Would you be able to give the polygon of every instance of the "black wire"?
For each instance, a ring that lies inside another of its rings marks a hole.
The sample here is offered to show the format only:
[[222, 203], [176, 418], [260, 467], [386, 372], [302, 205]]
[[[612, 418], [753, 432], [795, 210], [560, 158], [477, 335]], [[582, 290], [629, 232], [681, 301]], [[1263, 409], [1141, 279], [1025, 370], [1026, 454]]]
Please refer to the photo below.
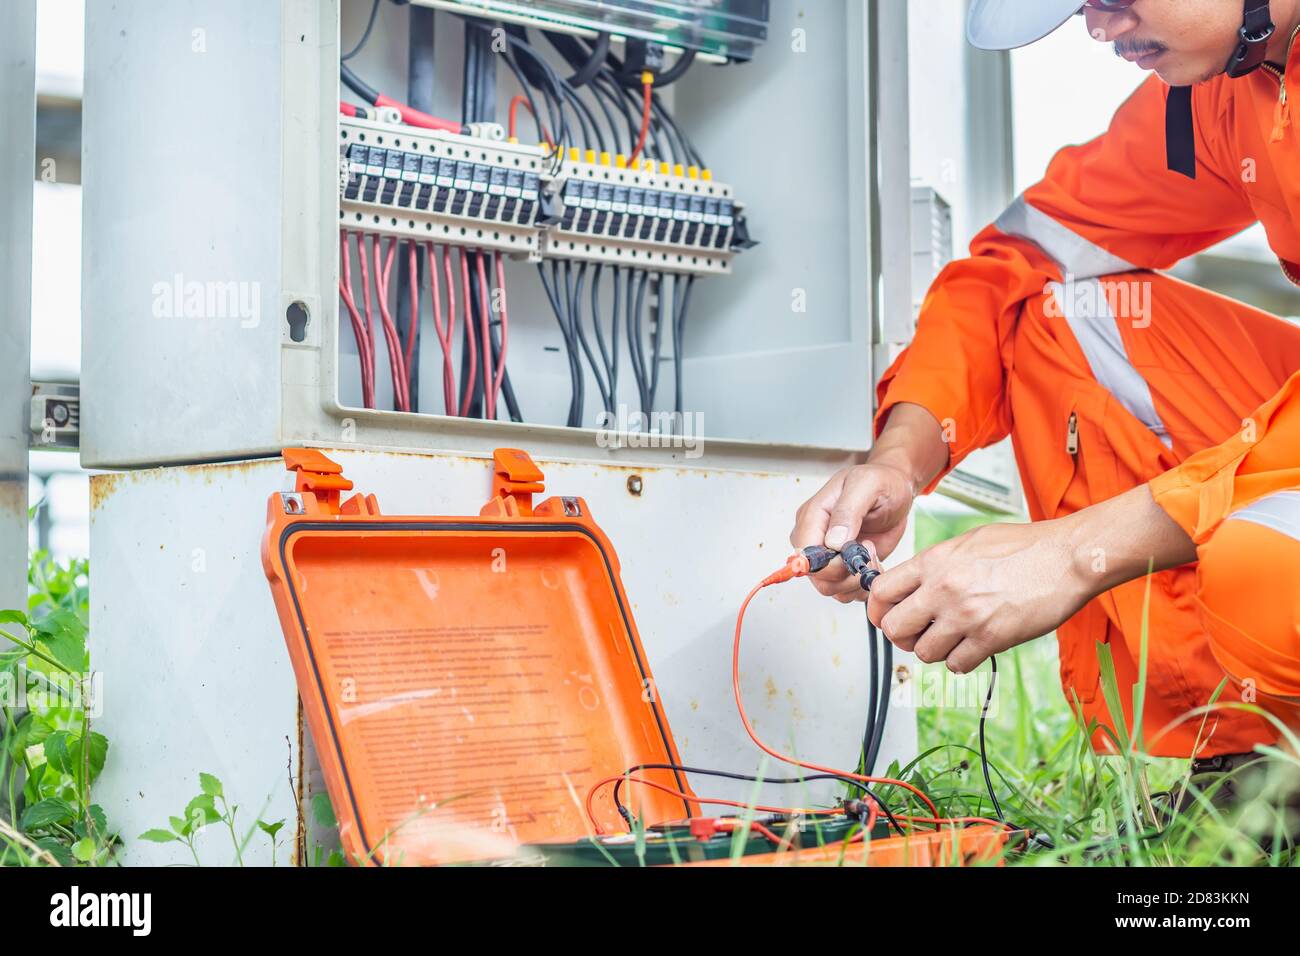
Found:
[[610, 49], [611, 35], [606, 32], [599, 33], [595, 46], [584, 46], [575, 37], [544, 30], [543, 34], [551, 45], [576, 72], [565, 80], [574, 90], [586, 86], [604, 68]]
[[[848, 777], [834, 774], [819, 774], [793, 778], [765, 778], [725, 771], [710, 770], [670, 764], [641, 764], [627, 769], [619, 780], [615, 782], [612, 795], [616, 807], [621, 817], [626, 821], [631, 821], [630, 813], [620, 800], [620, 792], [627, 775], [646, 770], [660, 770], [722, 778], [765, 785], [794, 785], [823, 780], [835, 780], [854, 787], [874, 801], [892, 826], [901, 832], [902, 827], [882, 799], [861, 782]], [[705, 801], [691, 800], [700, 803]]]
[[615, 152], [622, 152], [622, 145], [619, 139], [619, 125], [613, 113], [604, 99], [596, 93], [595, 84], [587, 85], [587, 89], [592, 95], [590, 99], [594, 100], [604, 117], [609, 128], [613, 147]]
[[[621, 287], [622, 277], [621, 267], [613, 266], [614, 288], [613, 309], [610, 323], [611, 331], [611, 346], [610, 389], [613, 402], [617, 403], [617, 389], [620, 371], [619, 354], [619, 332], [621, 324], [622, 291]], [[628, 280], [630, 285], [630, 271]]]
[[352, 50], [340, 57], [340, 62], [345, 62], [356, 56], [364, 47], [368, 41], [375, 23], [380, 4], [380, 0], [374, 0], [364, 32], [359, 40]]
[[865, 776], [871, 776], [874, 770], [871, 754], [876, 732], [877, 711], [875, 698], [879, 688], [879, 646], [874, 627], [868, 618], [868, 637], [869, 681], [870, 696], [864, 729], [861, 753], [861, 773]]
[[657, 277], [657, 284], [655, 310], [655, 324], [651, 339], [651, 360], [649, 392], [649, 408], [645, 411], [652, 412], [657, 398], [662, 352], [662, 345], [664, 320], [666, 275], [660, 272]]
[[558, 147], [552, 172], [558, 172], [562, 162], [566, 145], [571, 141], [567, 115], [564, 106], [565, 99], [560, 84], [560, 79], [553, 69], [529, 44], [503, 25], [497, 24], [512, 49], [523, 51], [528, 54], [532, 68], [525, 67], [512, 57], [506, 57], [522, 87], [532, 84], [547, 98], [548, 110], [556, 134]]
[[[563, 117], [565, 99], [577, 104], [573, 108], [581, 126], [584, 118], [583, 111], [587, 108], [578, 99], [577, 95], [559, 76], [552, 66], [532, 46], [526, 39], [526, 31], [518, 30], [524, 37], [519, 36], [516, 32], [501, 25], [504, 37], [513, 48], [527, 54], [535, 68], [539, 68], [549, 83], [560, 106], [560, 112]], [[565, 135], [562, 140], [568, 142], [568, 127], [566, 118], [564, 124]], [[584, 139], [588, 131], [584, 125], [583, 130]], [[585, 147], [590, 148], [590, 142], [584, 142]], [[588, 118], [594, 122], [594, 116], [590, 116], [588, 111]], [[529, 70], [521, 65], [526, 75]]]
[[359, 78], [355, 72], [345, 63], [340, 62], [340, 76], [343, 83], [359, 97], [371, 105], [375, 104], [379, 96], [378, 91], [371, 87]]
[[[615, 413], [615, 407], [617, 376], [617, 368], [611, 357], [609, 346], [605, 336], [601, 317], [600, 298], [604, 266], [598, 263], [594, 270], [591, 287], [592, 322], [599, 351], [602, 358], [606, 388], [604, 392], [606, 412], [612, 417]], [[614, 279], [617, 283], [617, 274]]]
[[610, 130], [615, 151], [619, 151], [618, 125], [606, 101], [600, 96], [593, 83], [602, 73], [609, 52], [610, 34], [601, 32], [594, 47], [586, 47], [574, 37], [543, 30], [543, 34], [551, 45], [576, 72], [564, 82], [575, 92], [587, 86], [593, 93], [593, 98], [604, 115]]
[[630, 109], [627, 99], [620, 90], [607, 75], [602, 73], [589, 85], [589, 89], [596, 95], [598, 99], [604, 100], [619, 108], [627, 125], [627, 139], [628, 147], [625, 154], [629, 156], [639, 136], [639, 121]]
[[990, 769], [986, 746], [986, 727], [988, 712], [992, 702], [997, 676], [996, 656], [990, 656], [991, 672], [990, 683], [984, 704], [982, 708], [979, 723], [979, 747], [982, 770], [989, 796], [997, 819], [1001, 822], [1005, 822], [1005, 818], [992, 784]]
[[[514, 76], [522, 92], [528, 103], [537, 133], [537, 141], [543, 143], [546, 139], [546, 132], [532, 92], [532, 86], [528, 83], [513, 57], [506, 51], [502, 51], [501, 55]], [[553, 125], [555, 121], [551, 101], [547, 99], [547, 106]]]
[[564, 339], [569, 362], [571, 381], [571, 399], [567, 421], [568, 427], [573, 427], [578, 399], [579, 385], [574, 358], [575, 347], [565, 312], [561, 304], [559, 292], [559, 261], [551, 260], [552, 276], [548, 280], [544, 263], [539, 263], [537, 267], [542, 283], [558, 322]]
[[[683, 348], [685, 323], [689, 310], [692, 291], [697, 277], [693, 275], [687, 278], [684, 290], [676, 306], [673, 329], [673, 339], [675, 379], [675, 410], [680, 422], [684, 412], [684, 383], [682, 346]], [[681, 281], [677, 279], [675, 284]]]
[[[645, 369], [640, 315], [644, 302], [645, 289], [649, 276], [648, 272], [639, 272], [639, 282], [637, 270], [630, 270], [628, 279], [627, 316], [628, 349], [637, 386], [639, 400], [643, 412], [647, 411], [648, 401], [647, 378]], [[632, 293], [633, 281], [637, 281], [637, 291], [634, 297]]]
[[868, 757], [868, 768], [867, 775], [872, 775], [878, 762], [888, 718], [889, 695], [892, 684], [893, 660], [893, 644], [882, 636], [868, 618], [869, 638], [873, 645], [878, 644], [883, 647], [883, 660], [881, 664], [880, 680], [876, 687], [876, 699], [874, 703], [876, 714], [874, 733]]
[[583, 289], [589, 264], [582, 262], [579, 266], [575, 288], [573, 293], [572, 316], [572, 323], [582, 350], [585, 355], [594, 375], [597, 388], [605, 409], [610, 408], [610, 398], [604, 375], [602, 375], [600, 365], [592, 350], [584, 328], [583, 315]]

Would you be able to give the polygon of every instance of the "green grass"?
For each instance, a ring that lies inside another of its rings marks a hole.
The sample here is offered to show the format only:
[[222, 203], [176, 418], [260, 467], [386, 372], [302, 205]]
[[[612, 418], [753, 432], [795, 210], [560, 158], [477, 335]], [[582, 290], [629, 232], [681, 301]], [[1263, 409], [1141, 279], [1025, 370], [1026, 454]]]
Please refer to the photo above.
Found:
[[[1119, 714], [1121, 695], [1108, 649], [1101, 647], [1101, 690], [1118, 731], [1109, 735], [1117, 756], [1094, 755], [1087, 728], [1080, 725], [1061, 691], [1055, 638], [1046, 637], [999, 656], [997, 706], [987, 724], [987, 745], [994, 785], [1008, 821], [1046, 833], [1056, 849], [1007, 854], [1008, 863], [1138, 866], [1300, 866], [1300, 856], [1290, 848], [1283, 804], [1288, 793], [1300, 791], [1300, 760], [1276, 748], [1259, 748], [1267, 754], [1264, 766], [1230, 775], [1243, 798], [1231, 810], [1214, 805], [1229, 777], [1189, 779], [1190, 761], [1150, 757], [1142, 751], [1141, 733], [1130, 739]], [[925, 705], [917, 711], [921, 755], [913, 767], [945, 814], [987, 816], [992, 812], [981, 770], [978, 747], [979, 708], [964, 700], [962, 706]], [[978, 516], [927, 516], [920, 521], [918, 547], [924, 547], [983, 522]], [[937, 701], [954, 699], [955, 684], [975, 677], [954, 677], [941, 665], [920, 665], [919, 680], [935, 682]], [[1135, 713], [1143, 712], [1147, 636], [1144, 632], [1139, 680], [1132, 690]], [[1171, 819], [1158, 811], [1167, 803], [1166, 793], [1174, 799], [1184, 794], [1193, 805]], [[1190, 718], [1200, 722], [1217, 709], [1254, 707], [1216, 700]], [[1278, 726], [1295, 751], [1297, 741]], [[1293, 816], [1288, 830], [1300, 832]]]

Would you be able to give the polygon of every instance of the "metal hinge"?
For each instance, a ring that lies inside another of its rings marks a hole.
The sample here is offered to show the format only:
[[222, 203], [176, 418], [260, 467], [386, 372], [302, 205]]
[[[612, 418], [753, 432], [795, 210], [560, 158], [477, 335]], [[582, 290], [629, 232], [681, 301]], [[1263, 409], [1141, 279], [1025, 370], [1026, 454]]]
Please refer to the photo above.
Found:
[[75, 384], [32, 382], [29, 422], [30, 434], [29, 447], [33, 449], [66, 450], [75, 450], [79, 448], [79, 427], [80, 419], [79, 386]]

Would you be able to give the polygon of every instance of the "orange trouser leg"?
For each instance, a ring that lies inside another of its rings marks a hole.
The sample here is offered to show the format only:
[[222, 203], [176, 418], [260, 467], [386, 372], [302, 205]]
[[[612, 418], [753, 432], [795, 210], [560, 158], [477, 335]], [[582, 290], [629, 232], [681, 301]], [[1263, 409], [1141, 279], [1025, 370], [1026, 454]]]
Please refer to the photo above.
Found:
[[[1255, 409], [1275, 395], [1300, 364], [1300, 329], [1252, 308], [1159, 274], [1133, 273], [1056, 289], [1026, 303], [1010, 348], [1007, 385], [1018, 462], [1032, 517], [1042, 519], [1070, 514], [1152, 480], [1233, 436]], [[1210, 702], [1226, 677], [1199, 608], [1197, 567], [1188, 566], [1129, 583], [1102, 594], [1058, 630], [1063, 685], [1071, 702], [1077, 697], [1083, 718], [1107, 727], [1115, 724], [1099, 687], [1098, 642], [1106, 645], [1114, 662], [1126, 724], [1133, 722], [1131, 684], [1136, 680], [1144, 627], [1147, 634], [1148, 672], [1144, 735], [1148, 751], [1165, 757], [1246, 752], [1275, 734], [1255, 715], [1226, 711], [1203, 723], [1187, 713]], [[1271, 480], [1274, 491], [1298, 484]], [[1093, 741], [1104, 749], [1107, 737], [1101, 733]]]
[[1199, 549], [1198, 595], [1212, 650], [1246, 701], [1253, 699], [1293, 725], [1300, 716], [1300, 488], [1270, 495], [1232, 513]]

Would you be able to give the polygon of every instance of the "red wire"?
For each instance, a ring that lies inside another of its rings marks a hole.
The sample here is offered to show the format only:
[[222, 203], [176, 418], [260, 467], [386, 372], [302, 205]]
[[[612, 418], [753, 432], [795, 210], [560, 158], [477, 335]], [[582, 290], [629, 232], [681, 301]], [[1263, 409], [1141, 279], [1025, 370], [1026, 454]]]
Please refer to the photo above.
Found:
[[405, 383], [409, 406], [412, 387], [411, 379], [414, 367], [415, 349], [420, 318], [418, 257], [417, 244], [413, 241], [408, 241], [408, 281], [410, 296], [410, 307], [407, 337], [404, 354]]
[[373, 251], [376, 263], [375, 275], [378, 305], [387, 348], [393, 385], [395, 410], [404, 412], [410, 410], [405, 385], [405, 373], [400, 340], [388, 306], [388, 288], [398, 240], [389, 241], [386, 254], [383, 238], [377, 235], [373, 237]]
[[[371, 285], [365, 239], [363, 235], [358, 234], [357, 239], [360, 269], [364, 295], [364, 304], [366, 335], [366, 354], [365, 358], [370, 386], [370, 397], [368, 407], [376, 408], [375, 386], [376, 380], [376, 356], [371, 298]], [[376, 268], [380, 265], [376, 261]]]
[[[537, 118], [526, 96], [518, 95], [512, 99], [509, 110], [509, 137], [517, 140], [517, 115], [518, 107], [522, 105], [532, 115]], [[541, 129], [543, 137], [548, 147], [554, 148], [554, 143], [548, 130], [543, 125]]]
[[493, 389], [494, 375], [490, 328], [490, 319], [493, 308], [484, 262], [484, 254], [480, 251], [476, 256], [476, 269], [479, 286], [481, 334], [480, 338], [483, 370], [484, 398], [484, 417], [488, 420], [495, 420], [496, 416], [495, 396]]
[[357, 107], [353, 104], [342, 101], [339, 102], [339, 109], [341, 114], [351, 117], [357, 117]]
[[359, 313], [352, 290], [352, 275], [349, 240], [349, 233], [343, 229], [340, 234], [341, 242], [340, 275], [339, 283], [340, 295], [348, 311], [358, 347], [363, 404], [367, 408], [374, 408], [373, 386], [366, 357], [368, 349], [368, 338]]
[[776, 845], [779, 849], [790, 850], [794, 846], [784, 837], [779, 836], [770, 829], [758, 821], [718, 821], [719, 828], [728, 832], [745, 829], [746, 824], [750, 830], [758, 833]]
[[507, 295], [505, 285], [505, 276], [504, 261], [499, 253], [494, 253], [494, 263], [498, 293], [500, 298], [499, 306], [500, 318], [501, 340], [500, 352], [496, 359], [497, 369], [492, 391], [494, 406], [503, 384], [506, 371], [506, 360], [508, 344], [508, 322]]
[[[455, 392], [454, 369], [451, 358], [455, 319], [454, 308], [454, 297], [449, 300], [449, 322], [444, 326], [442, 316], [439, 268], [434, 243], [426, 243], [429, 272], [431, 277], [432, 309], [434, 325], [443, 355], [443, 383], [446, 414], [454, 417], [457, 413]], [[454, 296], [454, 286], [451, 281], [450, 267], [446, 260], [445, 249], [442, 256], [446, 269], [449, 296]]]
[[465, 317], [466, 339], [470, 349], [468, 379], [464, 384], [460, 412], [460, 417], [467, 417], [472, 396], [477, 379], [477, 353], [474, 326], [470, 306], [471, 301], [470, 280], [467, 252], [461, 248], [459, 255], [462, 277], [463, 300]]
[[901, 787], [915, 794], [931, 811], [934, 818], [939, 818], [938, 810], [932, 800], [918, 788], [908, 782], [889, 778], [867, 776], [807, 762], [780, 753], [762, 741], [757, 735], [745, 711], [740, 686], [740, 670], [739, 666], [742, 629], [744, 615], [753, 598], [773, 581], [768, 579], [751, 590], [742, 604], [737, 619], [733, 647], [732, 672], [733, 689], [739, 714], [745, 729], [753, 742], [768, 755], [789, 764], [821, 773], [831, 774], [860, 782]]
[[464, 130], [464, 124], [458, 121], [444, 119], [423, 112], [380, 93], [373, 104], [377, 107], [389, 107], [397, 110], [406, 124], [418, 127], [460, 133]]
[[650, 130], [652, 110], [653, 84], [648, 82], [644, 84], [644, 98], [642, 124], [639, 139], [635, 149], [629, 159], [629, 166], [634, 167], [646, 145]]

